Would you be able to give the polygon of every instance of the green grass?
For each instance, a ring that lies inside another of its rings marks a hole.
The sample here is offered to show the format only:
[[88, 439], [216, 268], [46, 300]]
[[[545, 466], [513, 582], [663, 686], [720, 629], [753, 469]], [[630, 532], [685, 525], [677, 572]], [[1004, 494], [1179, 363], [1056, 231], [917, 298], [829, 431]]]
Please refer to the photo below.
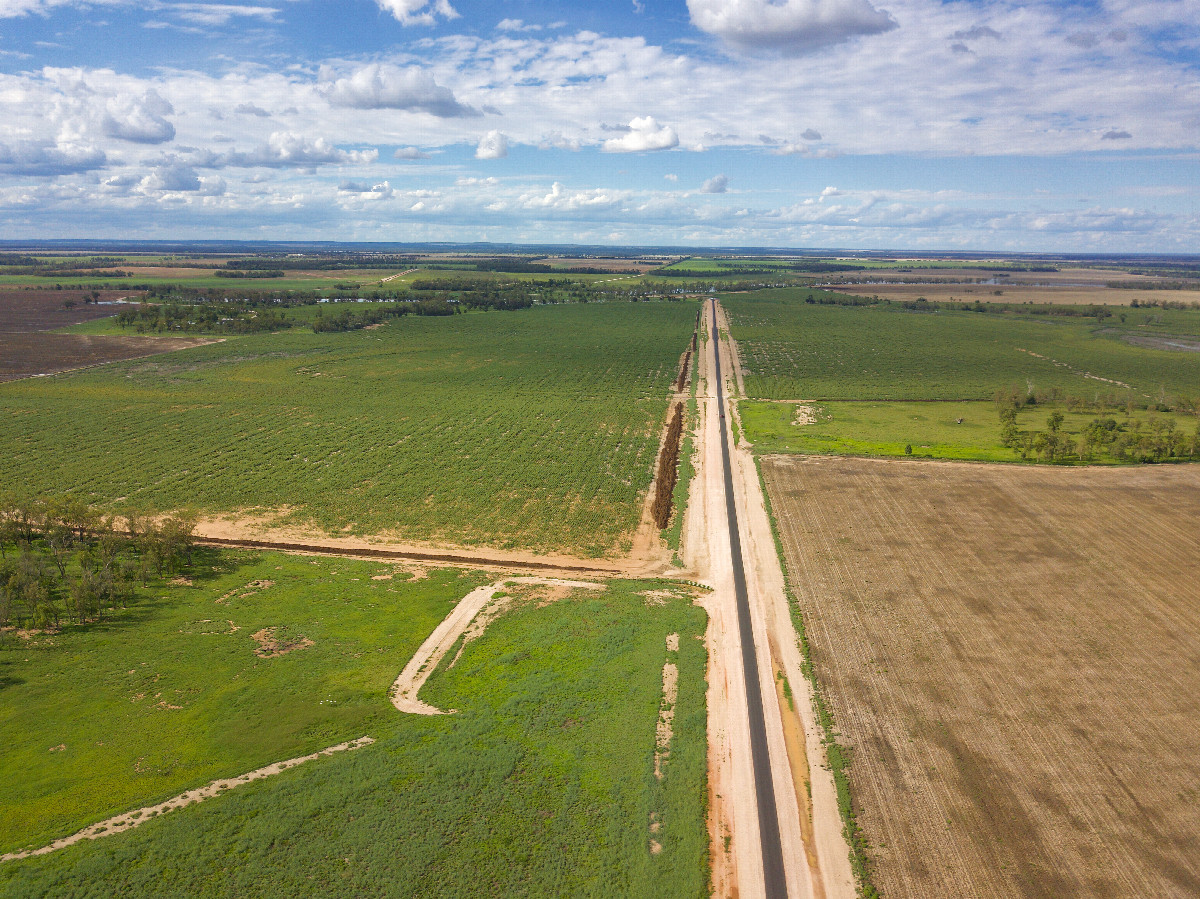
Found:
[[389, 532], [401, 538], [602, 555], [624, 552], [651, 479], [659, 434], [679, 356], [692, 331], [693, 302], [566, 305], [442, 318], [405, 317], [376, 330], [316, 335], [305, 329], [233, 338], [222, 343], [69, 375], [0, 385], [0, 480], [42, 493], [71, 492], [112, 508], [194, 508], [210, 512], [291, 509], [289, 521], [355, 533]]
[[[191, 788], [369, 733], [396, 714], [386, 699], [387, 688], [415, 650], [461, 597], [485, 578], [442, 570], [421, 581], [371, 580], [390, 568], [379, 563], [200, 550], [192, 578], [195, 586], [150, 585], [129, 608], [110, 620], [25, 639], [7, 632], [0, 647], [0, 734], [5, 734], [0, 766], [5, 814], [0, 816], [0, 852], [39, 846], [117, 813], [165, 799]], [[315, 641], [312, 646], [273, 658], [258, 658], [253, 634], [269, 626]], [[274, 581], [270, 587], [239, 589], [254, 581]]]
[[[1035, 390], [1057, 389], [1092, 399], [1097, 394], [1131, 395], [1142, 404], [1165, 394], [1195, 396], [1200, 384], [1200, 354], [1136, 347], [1101, 332], [1101, 326], [1091, 319], [1048, 320], [1041, 317], [969, 312], [911, 312], [896, 304], [855, 307], [805, 304], [807, 289], [782, 289], [723, 296], [741, 352], [747, 395], [752, 398], [834, 400], [985, 400], [1002, 388], [1032, 384]], [[1177, 312], [1168, 317], [1184, 328], [1200, 321], [1200, 312]], [[1166, 316], [1155, 327], [1171, 326]], [[1128, 383], [1129, 390], [1109, 381]]]
[[[681, 596], [650, 607], [638, 591], [663, 584], [615, 582], [601, 595], [582, 594], [547, 605], [523, 602], [492, 623], [483, 637], [468, 645], [456, 667], [436, 673], [421, 696], [459, 714], [426, 718], [395, 714], [372, 729], [379, 743], [312, 763], [148, 823], [136, 830], [41, 857], [0, 865], [0, 892], [13, 896], [348, 896], [707, 896], [705, 802], [704, 613]], [[663, 782], [653, 777], [654, 734], [661, 694], [661, 670], [670, 654], [681, 667], [674, 739]], [[651, 815], [660, 822], [661, 854], [649, 853]], [[679, 653], [668, 654], [663, 643], [668, 633], [680, 633]], [[379, 610], [380, 626], [396, 626], [397, 616]]]
[[[906, 456], [906, 446], [912, 446], [912, 457], [984, 461], [1017, 461], [1020, 455], [1000, 443], [1001, 427], [995, 402], [876, 402], [868, 403], [830, 402], [817, 405], [817, 422], [801, 425], [795, 423], [796, 403], [757, 401], [742, 401], [738, 409], [748, 439], [759, 453], [790, 453], [890, 457]], [[1047, 418], [1054, 410], [1064, 415], [1062, 431], [1075, 437], [1095, 418], [1110, 417], [1122, 425], [1134, 419], [1147, 419], [1146, 413], [1136, 413], [1130, 418], [1122, 412], [1069, 412], [1060, 408], [1032, 407], [1021, 411], [1017, 423], [1022, 430], [1047, 430]], [[1156, 412], [1158, 419], [1175, 421], [1178, 428], [1189, 434], [1196, 428], [1196, 416]]]

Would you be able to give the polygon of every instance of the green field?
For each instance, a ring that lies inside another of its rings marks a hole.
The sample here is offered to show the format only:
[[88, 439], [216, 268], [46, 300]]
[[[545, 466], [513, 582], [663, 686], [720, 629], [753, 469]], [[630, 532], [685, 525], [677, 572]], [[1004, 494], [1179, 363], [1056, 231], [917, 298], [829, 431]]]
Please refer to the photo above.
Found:
[[[1100, 321], [1086, 315], [1056, 316], [991, 307], [986, 313], [953, 310], [913, 311], [900, 304], [838, 305], [805, 302], [808, 297], [837, 300], [837, 295], [803, 289], [781, 289], [723, 296], [742, 360], [746, 397], [738, 407], [746, 435], [757, 451], [1002, 461], [1036, 460], [1039, 454], [1002, 445], [997, 392], [1037, 402], [1022, 409], [1016, 426], [1028, 434], [1048, 429], [1051, 413], [1063, 414], [1061, 433], [1075, 442], [1096, 419], [1113, 419], [1118, 436], [1144, 434], [1163, 428], [1188, 436], [1195, 434], [1197, 403], [1200, 399], [1200, 353], [1134, 345], [1127, 340], [1174, 334], [1186, 341], [1200, 325], [1200, 310], [1138, 309]], [[1104, 449], [1074, 455], [1074, 460], [1112, 463], [1137, 458], [1137, 452], [1114, 453]], [[798, 405], [817, 404], [817, 421], [805, 424], [795, 422]], [[1188, 455], [1177, 449], [1165, 455]]]
[[[383, 694], [413, 652], [462, 596], [486, 579], [442, 570], [423, 580], [371, 580], [392, 568], [376, 563], [304, 558], [280, 554], [235, 554], [201, 550], [189, 577], [194, 586], [154, 583], [112, 619], [26, 639], [4, 632], [0, 646], [0, 733], [7, 735], [0, 765], [7, 814], [0, 816], [0, 852], [44, 844], [125, 809], [149, 804], [205, 783], [363, 735], [395, 715]], [[271, 659], [258, 658], [253, 634], [273, 626], [314, 641], [313, 646]]]
[[[1108, 394], [1146, 404], [1163, 395], [1195, 397], [1200, 391], [1200, 354], [1133, 346], [1118, 339], [1115, 326], [1086, 318], [1049, 319], [1041, 317], [954, 311], [914, 312], [893, 303], [856, 307], [805, 303], [809, 290], [785, 289], [722, 296], [741, 355], [748, 398], [830, 400], [986, 400], [1000, 389], [1018, 385], [1040, 391], [1057, 390], [1089, 399]], [[1173, 315], [1188, 326], [1200, 321], [1200, 311]]]
[[[263, 554], [204, 560], [213, 573], [191, 587], [160, 587], [117, 620], [8, 644], [3, 651], [4, 849], [38, 843], [110, 814], [338, 741], [371, 734], [376, 744], [313, 762], [151, 821], [138, 829], [0, 866], [0, 892], [8, 896], [208, 896], [477, 895], [706, 896], [704, 615], [681, 590], [651, 602], [642, 594], [662, 582], [611, 582], [603, 593], [580, 592], [547, 604], [513, 589], [516, 604], [429, 681], [421, 697], [458, 714], [430, 717], [399, 715], [386, 700], [385, 688], [432, 625], [479, 577], [437, 571], [427, 581], [371, 580], [388, 565]], [[670, 658], [680, 669], [674, 733], [663, 781], [654, 776], [655, 727], [662, 695], [662, 666]], [[290, 624], [315, 644], [278, 658], [258, 659], [248, 630], [267, 624]], [[215, 599], [254, 580], [275, 580], [265, 587], [217, 606]], [[680, 634], [679, 651], [667, 652], [666, 635]], [[181, 709], [159, 708], [158, 694]]]
[[[760, 453], [791, 453], [885, 457], [905, 456], [982, 461], [1019, 461], [1020, 453], [1003, 445], [995, 402], [829, 402], [815, 405], [816, 421], [808, 424], [796, 424], [797, 403], [750, 400], [739, 403], [739, 413], [748, 439]], [[1026, 430], [1045, 430], [1052, 408], [1032, 407], [1021, 412], [1017, 424]], [[1063, 412], [1063, 432], [1076, 437], [1100, 414], [1094, 412]], [[1160, 412], [1153, 419], [1174, 423], [1175, 428], [1189, 434], [1196, 432], [1196, 416]], [[1105, 413], [1125, 429], [1138, 420], [1145, 426], [1152, 419], [1144, 413], [1130, 417], [1120, 413]], [[1114, 462], [1110, 457], [1093, 461]]]
[[305, 329], [232, 338], [209, 346], [73, 374], [0, 385], [0, 480], [42, 493], [72, 493], [112, 508], [174, 509], [189, 506], [208, 513], [255, 511], [326, 530], [461, 544], [576, 552], [593, 556], [624, 552], [649, 485], [672, 380], [692, 330], [695, 305], [680, 302], [590, 304], [538, 307], [520, 312], [401, 318], [374, 330], [316, 335]]

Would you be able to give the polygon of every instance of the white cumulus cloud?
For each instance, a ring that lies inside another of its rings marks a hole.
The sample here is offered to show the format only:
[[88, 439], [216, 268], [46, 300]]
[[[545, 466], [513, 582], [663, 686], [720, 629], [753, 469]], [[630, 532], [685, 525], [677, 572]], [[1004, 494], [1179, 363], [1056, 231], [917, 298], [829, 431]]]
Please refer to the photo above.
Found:
[[447, 0], [376, 0], [381, 9], [391, 13], [402, 25], [433, 25], [439, 15], [447, 19], [454, 19], [460, 17]]
[[290, 132], [273, 132], [266, 143], [248, 152], [234, 151], [220, 155], [209, 161], [212, 166], [223, 166], [286, 168], [291, 167], [305, 168], [327, 164], [360, 164], [374, 162], [378, 156], [378, 150], [349, 151], [336, 148], [326, 137], [314, 138]]
[[496, 130], [488, 131], [479, 141], [475, 154], [475, 158], [487, 160], [505, 158], [508, 154], [508, 139], [504, 134]]
[[743, 50], [770, 50], [792, 55], [841, 42], [860, 35], [878, 34], [897, 28], [897, 23], [887, 11], [876, 8], [867, 0], [718, 0], [687, 0], [693, 24], [701, 30], [715, 35]]
[[723, 174], [719, 174], [705, 181], [701, 188], [701, 193], [714, 194], [727, 193], [729, 178]]
[[431, 73], [416, 66], [404, 68], [393, 65], [375, 63], [363, 67], [344, 77], [335, 77], [329, 69], [322, 71], [322, 89], [332, 106], [360, 109], [394, 109], [426, 112], [444, 118], [479, 115], [477, 111], [459, 103], [450, 89], [438, 84]]
[[154, 144], [172, 140], [175, 136], [175, 127], [163, 117], [174, 113], [173, 107], [154, 90], [149, 90], [140, 97], [118, 97], [108, 102], [102, 124], [104, 135], [132, 142]]
[[651, 116], [633, 118], [630, 122], [627, 131], [620, 136], [604, 141], [601, 148], [606, 152], [634, 152], [669, 149], [678, 146], [679, 140], [677, 133], [671, 126], [661, 125]]

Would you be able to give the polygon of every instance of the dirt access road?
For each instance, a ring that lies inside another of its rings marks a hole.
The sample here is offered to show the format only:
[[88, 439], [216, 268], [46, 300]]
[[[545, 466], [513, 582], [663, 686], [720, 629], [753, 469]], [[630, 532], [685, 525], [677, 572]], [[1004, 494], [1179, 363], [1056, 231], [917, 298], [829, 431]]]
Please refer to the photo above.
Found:
[[[737, 384], [736, 351], [725, 337], [728, 328], [719, 305], [705, 307], [704, 338], [695, 375], [700, 378], [696, 473], [691, 486], [682, 549], [690, 575], [714, 588], [705, 605], [711, 619], [708, 632], [710, 832], [714, 893], [719, 896], [781, 896], [850, 899], [856, 895], [833, 783], [827, 768], [783, 584], [783, 580], [753, 458], [745, 446], [722, 446], [723, 439], [732, 442], [724, 420], [734, 413], [724, 398]], [[744, 587], [735, 564], [735, 548], [743, 563]], [[755, 743], [762, 768], [755, 775]], [[722, 460], [725, 450], [730, 454], [728, 475]], [[744, 646], [743, 633], [751, 635], [750, 646]], [[739, 617], [739, 593], [744, 604]]]

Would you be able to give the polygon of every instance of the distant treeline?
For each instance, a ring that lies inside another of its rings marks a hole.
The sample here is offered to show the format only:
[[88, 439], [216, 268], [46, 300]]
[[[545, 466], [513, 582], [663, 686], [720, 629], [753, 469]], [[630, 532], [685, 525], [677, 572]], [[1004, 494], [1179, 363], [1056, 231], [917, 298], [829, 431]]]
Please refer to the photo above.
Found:
[[214, 271], [215, 276], [223, 278], [239, 278], [243, 279], [248, 278], [263, 278], [261, 279], [283, 277], [285, 273], [283, 269], [262, 269], [240, 270], [219, 269]]
[[225, 264], [225, 268], [233, 270], [281, 270], [286, 271], [307, 270], [318, 271], [352, 269], [390, 269], [411, 267], [420, 263], [420, 257], [404, 255], [349, 254], [326, 257], [318, 257], [279, 255], [228, 260]]
[[117, 323], [123, 328], [132, 327], [139, 333], [161, 333], [172, 332], [195, 333], [243, 334], [283, 330], [291, 327], [294, 322], [277, 310], [244, 302], [219, 304], [143, 303], [124, 307], [116, 315]]
[[22, 254], [0, 254], [0, 265], [8, 268], [5, 274], [46, 276], [53, 275], [65, 277], [93, 276], [100, 277], [130, 277], [129, 273], [123, 272], [118, 273], [95, 270], [120, 264], [129, 261], [122, 257], [108, 257], [104, 256], [90, 257], [41, 258]]

